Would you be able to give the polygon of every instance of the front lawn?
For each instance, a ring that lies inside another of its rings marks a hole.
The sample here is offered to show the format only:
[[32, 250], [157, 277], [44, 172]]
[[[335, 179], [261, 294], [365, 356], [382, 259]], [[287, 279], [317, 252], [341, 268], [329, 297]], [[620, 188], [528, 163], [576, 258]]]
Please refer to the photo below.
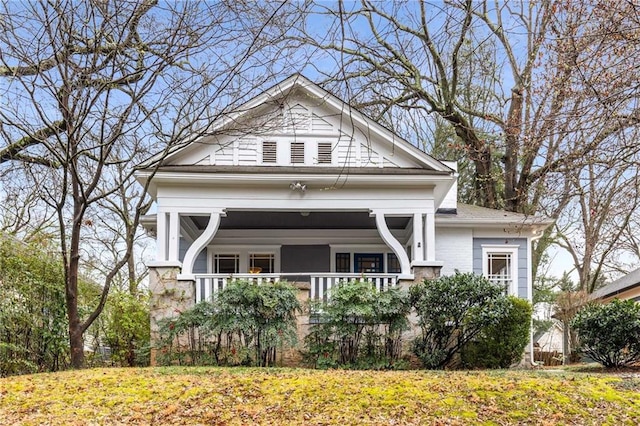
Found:
[[0, 424], [42, 424], [65, 425], [106, 424], [309, 425], [327, 425], [522, 424], [550, 425], [565, 424], [640, 424], [640, 377], [552, 371], [446, 372], [419, 371], [391, 372], [285, 369], [181, 368], [149, 368], [145, 369], [98, 369], [23, 376], [0, 379]]

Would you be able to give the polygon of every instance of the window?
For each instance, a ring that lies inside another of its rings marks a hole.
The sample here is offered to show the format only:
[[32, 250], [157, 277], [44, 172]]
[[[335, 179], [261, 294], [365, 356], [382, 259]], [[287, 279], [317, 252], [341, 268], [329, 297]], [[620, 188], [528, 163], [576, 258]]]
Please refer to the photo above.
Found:
[[332, 164], [332, 146], [331, 142], [319, 142], [318, 145], [318, 164]]
[[302, 142], [291, 142], [291, 164], [304, 164], [305, 160], [305, 144]]
[[277, 163], [277, 143], [273, 141], [262, 141], [262, 163], [273, 164]]
[[214, 273], [227, 274], [239, 273], [239, 266], [240, 256], [237, 254], [214, 254]]
[[383, 262], [383, 255], [380, 253], [368, 254], [354, 253], [354, 272], [359, 273], [384, 273]]
[[349, 273], [351, 270], [350, 266], [351, 262], [351, 258], [350, 253], [336, 253], [336, 265], [335, 272], [340, 273]]
[[275, 255], [272, 253], [266, 253], [262, 254], [249, 254], [249, 273], [275, 273], [275, 266], [274, 268], [275, 261]]
[[496, 246], [483, 246], [483, 275], [490, 281], [503, 287], [508, 294], [517, 295], [517, 261], [518, 247]]
[[401, 273], [401, 266], [399, 260], [395, 254], [396, 253], [387, 253], [387, 272], [390, 273]]

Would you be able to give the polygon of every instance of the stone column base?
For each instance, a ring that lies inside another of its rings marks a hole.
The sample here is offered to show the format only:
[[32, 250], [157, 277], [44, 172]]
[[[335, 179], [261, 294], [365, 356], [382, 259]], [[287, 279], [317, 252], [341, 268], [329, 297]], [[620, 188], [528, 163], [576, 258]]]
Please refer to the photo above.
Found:
[[156, 365], [156, 351], [155, 346], [159, 339], [159, 329], [158, 322], [164, 319], [178, 316], [180, 312], [187, 310], [195, 305], [195, 290], [194, 281], [190, 280], [178, 280], [178, 275], [182, 269], [178, 266], [160, 266], [156, 267], [149, 267], [149, 286], [151, 295], [150, 304], [151, 357], [150, 362], [152, 366]]

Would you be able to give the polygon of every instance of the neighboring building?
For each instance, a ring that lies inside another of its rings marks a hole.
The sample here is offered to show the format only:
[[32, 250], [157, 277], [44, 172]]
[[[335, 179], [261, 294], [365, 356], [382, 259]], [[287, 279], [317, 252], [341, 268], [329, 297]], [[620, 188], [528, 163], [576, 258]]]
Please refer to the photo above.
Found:
[[591, 295], [591, 299], [595, 300], [599, 300], [605, 303], [609, 302], [614, 299], [628, 300], [630, 299], [640, 303], [640, 268], [639, 268], [616, 280], [595, 291]]
[[534, 343], [539, 350], [546, 352], [554, 352], [563, 353], [563, 329], [562, 322], [556, 319], [552, 319], [549, 329], [541, 333], [534, 335]]
[[152, 294], [152, 333], [158, 320], [212, 296], [232, 277], [263, 280], [286, 279], [300, 287], [300, 298], [322, 298], [337, 281], [365, 276], [381, 289], [394, 285], [409, 285], [416, 281], [458, 271], [479, 273], [503, 285], [509, 293], [532, 300], [531, 244], [551, 222], [545, 219], [457, 203], [456, 164], [437, 160], [298, 74], [279, 83], [210, 127], [212, 136], [199, 138], [165, 158], [156, 158], [142, 165], [136, 176], [141, 183], [151, 179], [150, 192], [157, 205], [157, 215], [145, 218], [145, 226], [157, 235], [157, 259], [149, 265]]

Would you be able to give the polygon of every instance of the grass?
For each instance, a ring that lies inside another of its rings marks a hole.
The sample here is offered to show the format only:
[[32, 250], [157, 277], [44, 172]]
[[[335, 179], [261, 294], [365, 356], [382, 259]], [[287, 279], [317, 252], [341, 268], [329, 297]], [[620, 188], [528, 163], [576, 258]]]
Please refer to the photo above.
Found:
[[640, 424], [640, 379], [635, 377], [595, 373], [556, 371], [437, 372], [421, 371], [391, 372], [285, 369], [173, 368], [97, 369], [20, 376], [0, 379], [0, 424], [40, 425], [133, 424], [282, 425], [401, 425], [534, 424], [538, 425], [577, 424]]

